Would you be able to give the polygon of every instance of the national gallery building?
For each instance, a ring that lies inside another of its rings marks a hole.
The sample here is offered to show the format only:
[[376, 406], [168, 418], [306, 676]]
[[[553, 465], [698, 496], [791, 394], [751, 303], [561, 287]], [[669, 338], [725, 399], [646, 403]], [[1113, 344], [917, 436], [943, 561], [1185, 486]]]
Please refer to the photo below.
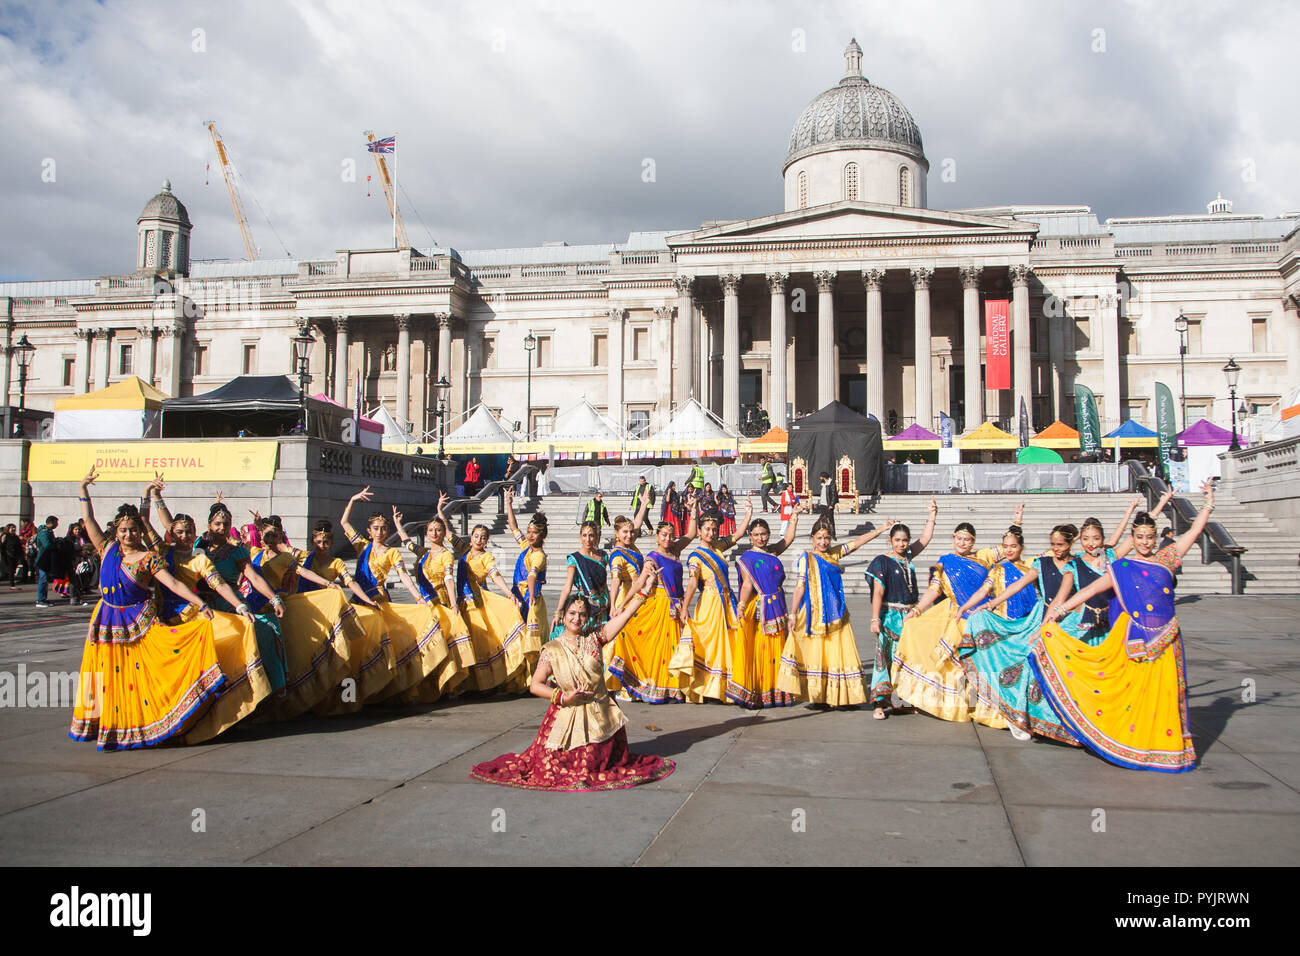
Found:
[[[846, 49], [844, 74], [796, 117], [783, 164], [783, 209], [753, 220], [703, 222], [698, 228], [630, 233], [626, 242], [475, 250], [343, 249], [328, 259], [192, 262], [191, 220], [167, 183], [139, 214], [133, 272], [84, 280], [1, 283], [0, 306], [7, 355], [23, 335], [36, 349], [27, 378], [27, 406], [52, 409], [55, 398], [137, 375], [174, 397], [203, 393], [241, 374], [296, 374], [293, 339], [308, 328], [316, 339], [309, 360], [311, 387], [349, 405], [358, 372], [368, 408], [382, 404], [420, 436], [437, 428], [438, 379], [448, 381], [449, 427], [478, 402], [542, 439], [556, 415], [583, 398], [638, 435], [659, 428], [692, 396], [731, 424], [760, 405], [779, 426], [836, 398], [898, 430], [915, 421], [934, 431], [945, 411], [963, 432], [988, 419], [1012, 423], [1023, 396], [1039, 429], [1057, 417], [1073, 423], [1072, 386], [1083, 383], [1097, 393], [1104, 431], [1131, 417], [1153, 428], [1155, 383], [1162, 380], [1186, 404], [1189, 423], [1205, 415], [1226, 426], [1230, 406], [1222, 368], [1232, 357], [1242, 368], [1237, 399], [1251, 412], [1265, 409], [1300, 384], [1300, 213], [1277, 218], [1233, 213], [1231, 201], [1216, 198], [1203, 214], [1098, 220], [1088, 206], [1018, 206], [946, 211], [927, 207], [927, 160], [920, 130], [903, 103], [862, 75], [860, 47]], [[986, 390], [984, 302], [1008, 300], [1010, 388]], [[5, 362], [5, 383], [16, 405], [16, 364]], [[1180, 344], [1185, 344], [1185, 388], [1180, 384]]]

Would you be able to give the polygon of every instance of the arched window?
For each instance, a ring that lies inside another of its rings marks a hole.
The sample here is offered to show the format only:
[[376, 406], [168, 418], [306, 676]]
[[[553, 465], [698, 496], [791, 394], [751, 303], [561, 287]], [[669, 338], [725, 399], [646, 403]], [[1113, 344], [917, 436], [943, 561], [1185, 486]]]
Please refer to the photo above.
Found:
[[798, 208], [806, 208], [808, 204], [808, 181], [806, 171], [800, 171], [798, 179]]
[[900, 167], [899, 178], [899, 206], [910, 206], [911, 202], [910, 168], [904, 165]]
[[844, 169], [844, 199], [849, 200], [858, 200], [859, 196], [859, 171], [858, 164], [852, 162], [847, 164]]

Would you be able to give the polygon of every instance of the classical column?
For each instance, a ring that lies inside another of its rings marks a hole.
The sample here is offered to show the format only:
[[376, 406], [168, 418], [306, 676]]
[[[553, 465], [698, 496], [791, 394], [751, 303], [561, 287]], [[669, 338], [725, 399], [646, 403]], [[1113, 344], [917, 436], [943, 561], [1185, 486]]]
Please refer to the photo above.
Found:
[[705, 306], [698, 302], [694, 302], [695, 318], [695, 330], [698, 335], [696, 347], [696, 398], [704, 409], [711, 409], [711, 373], [712, 325]]
[[6, 430], [0, 437], [6, 439], [11, 437], [12, 429], [11, 414], [9, 410], [10, 398], [12, 354], [10, 344], [13, 326], [11, 321], [6, 320], [3, 329], [3, 333], [0, 337], [0, 359], [3, 363], [3, 369], [0, 373], [0, 386], [2, 390], [5, 409], [3, 414]]
[[396, 404], [398, 424], [409, 430], [410, 418], [410, 385], [411, 375], [410, 360], [411, 342], [409, 314], [394, 314], [394, 320], [398, 328], [397, 363], [397, 391]]
[[1065, 347], [1065, 319], [1059, 315], [1052, 315], [1047, 318], [1048, 325], [1049, 379], [1051, 391], [1051, 413], [1053, 420], [1060, 420], [1062, 416], [1061, 404], [1062, 400]]
[[141, 346], [141, 352], [137, 364], [137, 376], [152, 387], [154, 382], [155, 350], [154, 328], [150, 326], [140, 326], [136, 328], [137, 340]]
[[1300, 294], [1288, 295], [1283, 298], [1283, 338], [1287, 354], [1286, 381], [1293, 382], [1300, 381]]
[[350, 408], [347, 392], [348, 388], [348, 346], [349, 318], [345, 315], [335, 315], [334, 320], [336, 334], [335, 339], [334, 400]]
[[680, 406], [692, 397], [699, 398], [699, 388], [696, 382], [697, 357], [696, 330], [696, 321], [692, 291], [695, 277], [682, 275], [674, 278], [677, 295], [677, 324], [678, 330], [674, 363], [675, 371], [672, 388], [675, 403]]
[[787, 345], [787, 309], [786, 292], [788, 273], [772, 272], [766, 275], [770, 296], [770, 358], [768, 410], [771, 424], [783, 428], [787, 427], [786, 407], [787, 401], [786, 359], [785, 352]]
[[1103, 431], [1115, 428], [1122, 422], [1122, 413], [1120, 389], [1118, 309], [1119, 298], [1117, 294], [1109, 293], [1098, 296], [1098, 308], [1102, 326], [1103, 378]]
[[740, 417], [739, 388], [740, 360], [739, 311], [739, 289], [742, 277], [738, 274], [726, 274], [718, 276], [724, 290], [723, 340], [723, 422], [732, 426], [738, 426]]
[[173, 324], [164, 325], [159, 331], [162, 338], [167, 341], [168, 371], [166, 384], [163, 390], [168, 394], [174, 397], [180, 394], [182, 366], [182, 355], [185, 332], [184, 327]]
[[[658, 419], [657, 429], [665, 427], [671, 419], [673, 403], [673, 374], [672, 363], [668, 361], [659, 361], [656, 367], [656, 407]], [[673, 307], [666, 305], [653, 308], [656, 317], [654, 336], [658, 341], [658, 346], [655, 350], [656, 354], [671, 356]]]
[[1031, 413], [1033, 405], [1032, 386], [1032, 359], [1030, 345], [1030, 320], [1028, 294], [1029, 266], [1016, 265], [1008, 267], [1013, 289], [1011, 308], [1013, 347], [1013, 399], [1012, 420], [1017, 422], [1022, 400]]
[[932, 429], [933, 422], [932, 401], [932, 388], [930, 285], [934, 270], [923, 266], [911, 269], [911, 277], [915, 290], [914, 313], [915, 339], [915, 383], [914, 414], [915, 422], [925, 429]]
[[[439, 379], [445, 378], [450, 382], [451, 366], [452, 328], [452, 316], [450, 312], [435, 313], [438, 330], [437, 374]], [[478, 366], [482, 367], [481, 358]], [[468, 336], [466, 342], [468, 349]]]
[[868, 269], [861, 272], [866, 294], [867, 412], [876, 417], [878, 421], [885, 422], [884, 397], [883, 326], [883, 298], [882, 289], [886, 271], [878, 269]]
[[96, 330], [97, 338], [102, 339], [102, 351], [99, 357], [100, 361], [98, 373], [96, 377], [96, 390], [108, 387], [111, 367], [111, 341], [113, 332], [112, 328], [102, 327]]
[[968, 432], [984, 422], [982, 375], [980, 352], [980, 311], [979, 288], [982, 269], [978, 267], [965, 267], [958, 269], [963, 291], [964, 405], [966, 415], [961, 429]]
[[607, 415], [621, 427], [626, 427], [626, 420], [623, 411], [624, 322], [627, 310], [620, 308], [609, 308], [608, 315], [607, 354], [608, 360]]
[[[74, 331], [77, 342], [77, 347], [73, 385], [75, 394], [82, 394], [86, 392], [90, 374], [90, 365], [92, 330], [84, 327], [77, 327]], [[171, 393], [173, 397], [176, 393]]]
[[836, 275], [834, 271], [816, 271], [813, 275], [818, 291], [818, 336], [817, 340], [818, 378], [818, 408], [824, 407], [836, 399], [836, 383], [834, 321], [834, 298], [833, 291]]

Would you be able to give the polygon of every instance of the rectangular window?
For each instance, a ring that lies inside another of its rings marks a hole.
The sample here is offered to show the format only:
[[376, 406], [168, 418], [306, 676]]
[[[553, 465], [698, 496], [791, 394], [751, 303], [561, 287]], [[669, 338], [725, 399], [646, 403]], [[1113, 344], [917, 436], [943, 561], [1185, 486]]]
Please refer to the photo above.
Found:
[[543, 438], [552, 434], [556, 413], [556, 409], [535, 409], [532, 413], [531, 430], [534, 440]]
[[628, 413], [627, 429], [631, 438], [642, 439], [648, 437], [650, 426], [650, 411], [643, 409], [630, 409]]
[[65, 387], [72, 387], [75, 379], [75, 370], [76, 364], [75, 357], [70, 357], [64, 356], [63, 363], [62, 385]]
[[1189, 316], [1187, 335], [1188, 354], [1202, 354], [1202, 323], [1201, 319], [1191, 319]]
[[1254, 352], [1268, 352], [1267, 318], [1261, 318], [1257, 317], [1251, 319], [1252, 333], [1252, 348]]
[[552, 340], [550, 336], [536, 336], [537, 346], [534, 353], [536, 357], [535, 368], [548, 368], [554, 366], [552, 347]]
[[1208, 416], [1208, 405], [1203, 402], [1194, 402], [1189, 400], [1187, 403], [1187, 421], [1192, 424]]
[[609, 363], [608, 346], [608, 335], [597, 334], [593, 336], [592, 358], [591, 363], [593, 367], [607, 367]]
[[650, 348], [650, 329], [646, 327], [636, 327], [632, 329], [633, 347], [633, 361], [647, 361], [651, 359]]
[[481, 357], [481, 368], [497, 368], [496, 353], [496, 337], [484, 335], [483, 340], [483, 353]]
[[133, 344], [122, 343], [119, 347], [119, 374], [124, 376], [133, 374]]
[[209, 361], [208, 353], [209, 349], [207, 345], [200, 345], [196, 347], [194, 355], [194, 377], [203, 377], [210, 374]]
[[256, 345], [250, 344], [244, 344], [243, 349], [243, 357], [242, 364], [243, 374], [256, 374], [257, 368], [257, 349]]
[[1144, 420], [1146, 409], [1146, 401], [1132, 401], [1125, 404], [1123, 408], [1123, 415], [1126, 420], [1130, 419], [1140, 424], [1144, 424]]

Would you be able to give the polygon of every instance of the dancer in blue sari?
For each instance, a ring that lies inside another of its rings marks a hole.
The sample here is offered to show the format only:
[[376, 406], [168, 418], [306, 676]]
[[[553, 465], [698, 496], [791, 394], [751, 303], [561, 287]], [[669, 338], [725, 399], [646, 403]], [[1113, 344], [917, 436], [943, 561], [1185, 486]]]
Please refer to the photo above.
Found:
[[[1009, 530], [1003, 549], [1008, 558], [991, 569], [987, 583], [967, 601], [962, 610], [976, 608], [967, 619], [965, 635], [959, 647], [959, 662], [978, 697], [974, 720], [991, 725], [1005, 723], [1015, 738], [1028, 741], [1031, 732], [1070, 744], [1075, 740], [1048, 705], [1027, 663], [1028, 650], [1041, 625], [1046, 601], [1071, 584], [1074, 566], [1069, 551], [1078, 531], [1073, 525], [1057, 525], [1050, 535], [1051, 551], [1027, 565], [1018, 560], [1020, 539]], [[995, 708], [1001, 720], [986, 721], [986, 708]]]
[[[737, 556], [738, 626], [732, 654], [731, 671], [726, 691], [727, 699], [747, 709], [793, 705], [796, 701], [794, 695], [777, 689], [781, 659], [787, 628], [788, 610], [783, 590], [785, 570], [778, 556], [792, 544], [797, 532], [799, 509], [795, 509], [783, 538], [769, 547], [770, 527], [762, 518], [747, 522], [751, 548]], [[752, 500], [746, 501], [752, 515]]]
[[938, 511], [937, 501], [933, 496], [929, 503], [929, 516], [920, 538], [914, 542], [910, 539], [910, 530], [906, 524], [885, 522], [890, 528], [890, 552], [879, 555], [871, 562], [865, 574], [871, 585], [872, 617], [870, 628], [876, 640], [876, 651], [868, 696], [874, 719], [886, 719], [892, 706], [892, 668], [894, 651], [903, 630], [904, 615], [918, 602], [917, 575], [912, 561], [921, 554], [932, 539]]

